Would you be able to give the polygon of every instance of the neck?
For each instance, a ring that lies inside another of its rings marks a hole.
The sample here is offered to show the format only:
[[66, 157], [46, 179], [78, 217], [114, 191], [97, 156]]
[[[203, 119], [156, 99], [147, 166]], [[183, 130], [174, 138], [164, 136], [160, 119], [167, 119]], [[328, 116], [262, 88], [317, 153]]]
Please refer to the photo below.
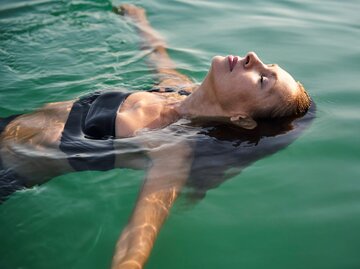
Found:
[[186, 118], [195, 119], [193, 118], [214, 117], [219, 117], [224, 116], [224, 112], [220, 106], [216, 96], [215, 95], [210, 83], [208, 83], [209, 78], [207, 76], [203, 83], [188, 97], [182, 101], [178, 103], [175, 109], [180, 116]]

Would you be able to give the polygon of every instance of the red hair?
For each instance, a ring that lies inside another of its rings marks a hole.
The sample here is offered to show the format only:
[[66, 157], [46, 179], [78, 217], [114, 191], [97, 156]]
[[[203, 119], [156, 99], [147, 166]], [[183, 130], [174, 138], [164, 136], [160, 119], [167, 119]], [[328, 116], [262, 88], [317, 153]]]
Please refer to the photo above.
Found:
[[290, 100], [285, 103], [283, 103], [273, 109], [270, 113], [269, 117], [272, 118], [288, 117], [295, 116], [295, 117], [304, 115], [308, 110], [311, 104], [311, 99], [310, 97], [303, 86], [300, 82], [297, 82], [298, 88], [298, 92], [296, 96]]

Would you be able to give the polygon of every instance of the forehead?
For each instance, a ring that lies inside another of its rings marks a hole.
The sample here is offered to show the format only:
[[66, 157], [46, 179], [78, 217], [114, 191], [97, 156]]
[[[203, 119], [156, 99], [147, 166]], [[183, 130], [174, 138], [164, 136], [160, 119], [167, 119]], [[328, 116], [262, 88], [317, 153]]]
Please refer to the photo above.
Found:
[[276, 83], [274, 86], [274, 90], [278, 91], [283, 94], [292, 96], [296, 94], [298, 89], [298, 84], [290, 74], [280, 67], [279, 66], [275, 66], [274, 68], [276, 73], [277, 79]]

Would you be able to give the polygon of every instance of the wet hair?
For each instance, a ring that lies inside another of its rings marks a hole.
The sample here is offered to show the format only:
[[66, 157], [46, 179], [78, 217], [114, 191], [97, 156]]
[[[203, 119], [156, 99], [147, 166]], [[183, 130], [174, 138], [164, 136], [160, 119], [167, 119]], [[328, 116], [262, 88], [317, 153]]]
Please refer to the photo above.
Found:
[[310, 97], [303, 86], [300, 82], [297, 82], [298, 88], [298, 94], [293, 98], [291, 100], [281, 104], [274, 108], [270, 113], [269, 117], [271, 118], [292, 117], [298, 117], [304, 115], [308, 110], [311, 104], [311, 99]]

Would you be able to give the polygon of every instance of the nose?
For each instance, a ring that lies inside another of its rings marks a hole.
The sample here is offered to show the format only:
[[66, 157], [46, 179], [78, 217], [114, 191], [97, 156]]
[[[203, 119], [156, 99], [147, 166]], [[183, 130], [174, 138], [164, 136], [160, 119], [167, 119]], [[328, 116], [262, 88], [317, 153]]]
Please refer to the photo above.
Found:
[[263, 64], [255, 52], [248, 52], [246, 56], [245, 57], [244, 62], [244, 66], [245, 68], [249, 68], [251, 67], [260, 65], [263, 66]]

